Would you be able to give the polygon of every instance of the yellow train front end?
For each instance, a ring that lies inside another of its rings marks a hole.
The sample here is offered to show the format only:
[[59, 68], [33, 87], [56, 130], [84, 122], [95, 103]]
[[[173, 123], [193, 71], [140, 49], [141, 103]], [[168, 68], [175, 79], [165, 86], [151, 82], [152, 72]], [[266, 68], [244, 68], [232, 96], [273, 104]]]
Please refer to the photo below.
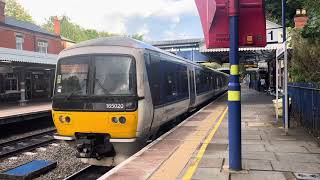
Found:
[[[131, 54], [97, 53], [83, 53], [83, 50], [90, 52], [90, 48], [86, 47], [68, 51], [75, 53], [66, 52], [58, 59], [55, 82], [55, 87], [53, 99], [52, 112], [54, 123], [57, 129], [57, 133], [54, 137], [61, 140], [67, 141], [75, 147], [77, 151], [77, 157], [90, 164], [105, 165], [116, 165], [138, 150], [142, 145], [138, 137], [138, 101], [143, 99], [137, 95], [136, 59]], [[96, 52], [100, 48], [94, 48]]]
[[114, 139], [130, 139], [136, 137], [138, 115], [138, 111], [130, 112], [84, 112], [62, 111], [53, 111], [53, 115], [54, 123], [60, 136], [71, 137], [75, 137], [76, 134], [80, 132], [83, 133], [96, 133], [107, 134]]

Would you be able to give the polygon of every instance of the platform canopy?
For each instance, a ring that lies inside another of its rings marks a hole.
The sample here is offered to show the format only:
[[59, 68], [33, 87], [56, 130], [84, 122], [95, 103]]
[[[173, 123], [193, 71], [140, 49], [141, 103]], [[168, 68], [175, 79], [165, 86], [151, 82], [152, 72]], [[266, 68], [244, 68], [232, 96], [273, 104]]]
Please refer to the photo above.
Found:
[[29, 51], [12, 49], [6, 48], [0, 48], [0, 63], [3, 62], [15, 62], [26, 63], [43, 64], [54, 65], [57, 63], [58, 55], [52, 54], [47, 54]]
[[[247, 47], [239, 48], [239, 51], [253, 51], [270, 50], [275, 50], [281, 47], [282, 44], [276, 43], [274, 44], [267, 44], [267, 46], [265, 47]], [[228, 52], [229, 50], [229, 48], [219, 48], [207, 49], [204, 44], [202, 44], [199, 49], [199, 51], [203, 53], [212, 52]]]

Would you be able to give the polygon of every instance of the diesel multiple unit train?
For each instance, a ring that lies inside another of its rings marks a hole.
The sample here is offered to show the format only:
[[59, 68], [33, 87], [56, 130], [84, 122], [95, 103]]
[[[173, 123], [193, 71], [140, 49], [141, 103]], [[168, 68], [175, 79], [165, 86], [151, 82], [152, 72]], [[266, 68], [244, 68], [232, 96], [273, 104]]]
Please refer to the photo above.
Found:
[[141, 148], [149, 140], [155, 137], [160, 127], [183, 114], [193, 110], [202, 103], [227, 90], [227, 74], [209, 69], [180, 57], [139, 41], [124, 37], [112, 37], [92, 40], [81, 43], [65, 50], [60, 53], [57, 65], [56, 73], [52, 115], [57, 129], [56, 139], [64, 140], [74, 145], [78, 152], [77, 156], [86, 162], [91, 164], [116, 165]]

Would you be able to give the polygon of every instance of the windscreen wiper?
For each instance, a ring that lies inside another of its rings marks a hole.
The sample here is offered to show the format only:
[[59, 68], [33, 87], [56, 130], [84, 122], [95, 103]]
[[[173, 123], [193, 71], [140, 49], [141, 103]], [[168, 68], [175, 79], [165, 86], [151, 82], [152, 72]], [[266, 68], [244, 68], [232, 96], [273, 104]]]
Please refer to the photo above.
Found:
[[69, 100], [70, 100], [70, 99], [74, 94], [75, 96], [75, 92], [77, 91], [72, 91], [72, 92], [68, 94], [70, 95], [67, 95], [66, 99]]

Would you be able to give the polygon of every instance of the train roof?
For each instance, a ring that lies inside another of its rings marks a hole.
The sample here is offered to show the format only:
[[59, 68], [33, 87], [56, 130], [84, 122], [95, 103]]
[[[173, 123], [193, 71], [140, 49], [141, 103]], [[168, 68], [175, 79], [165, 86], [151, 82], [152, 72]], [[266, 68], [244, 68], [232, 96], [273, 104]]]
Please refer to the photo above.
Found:
[[187, 63], [192, 64], [196, 66], [212, 70], [219, 73], [225, 74], [225, 73], [217, 71], [216, 71], [212, 69], [191, 61], [184, 58], [168, 52], [141, 41], [131, 38], [123, 36], [115, 36], [111, 37], [104, 37], [85, 41], [72, 46], [62, 51], [67, 51], [71, 49], [82, 48], [80, 47], [99, 46], [116, 46], [133, 48], [140, 49], [146, 49], [158, 52], [174, 57]]
[[112, 37], [103, 37], [95, 39], [84, 41], [70, 47], [65, 50], [67, 50], [84, 47], [93, 46], [114, 46], [127, 47], [143, 49], [151, 49], [155, 50], [158, 49], [153, 46], [145, 43], [141, 41], [136, 40], [128, 37], [118, 36], [114, 36]]

